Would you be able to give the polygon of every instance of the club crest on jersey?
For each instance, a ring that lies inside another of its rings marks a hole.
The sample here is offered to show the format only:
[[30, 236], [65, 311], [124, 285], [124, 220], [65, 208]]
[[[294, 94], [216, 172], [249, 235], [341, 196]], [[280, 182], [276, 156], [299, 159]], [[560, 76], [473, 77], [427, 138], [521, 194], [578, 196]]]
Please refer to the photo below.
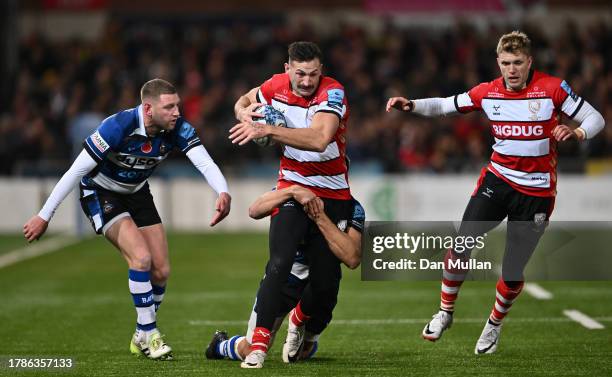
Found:
[[538, 213], [534, 215], [534, 223], [539, 226], [543, 225], [546, 220], [546, 213]]
[[343, 232], [346, 230], [347, 226], [347, 220], [341, 220], [337, 223], [337, 227]]
[[538, 112], [539, 112], [541, 108], [541, 104], [539, 100], [529, 100], [528, 103], [528, 107], [529, 111], [533, 114], [529, 117], [530, 120], [535, 121], [539, 120]]
[[166, 145], [162, 143], [160, 146], [159, 151], [161, 155], [162, 153], [162, 155], [167, 153], [167, 149]]
[[493, 115], [499, 115], [497, 116], [501, 115], [500, 111], [501, 105], [493, 105]]
[[141, 151], [144, 153], [149, 153], [153, 150], [151, 142], [147, 140], [141, 147]]

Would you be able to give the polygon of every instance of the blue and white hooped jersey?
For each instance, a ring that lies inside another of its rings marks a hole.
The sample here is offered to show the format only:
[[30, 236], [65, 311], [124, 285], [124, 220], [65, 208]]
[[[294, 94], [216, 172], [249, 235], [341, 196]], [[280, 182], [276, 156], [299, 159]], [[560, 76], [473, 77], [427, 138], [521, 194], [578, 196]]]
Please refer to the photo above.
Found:
[[[356, 199], [352, 198], [353, 206], [353, 213], [351, 219], [339, 221], [337, 225], [340, 230], [347, 233], [350, 227], [362, 233], [365, 225], [365, 211], [361, 204]], [[289, 278], [289, 282], [306, 282], [309, 276], [308, 258], [305, 253], [298, 249], [294, 261]]]
[[177, 121], [175, 127], [172, 131], [163, 131], [153, 137], [147, 136], [145, 129], [142, 110], [142, 105], [137, 107], [119, 112], [105, 119], [94, 133], [87, 138], [84, 143], [84, 148], [99, 165], [83, 179], [82, 184], [89, 185], [94, 184], [104, 189], [123, 194], [128, 194], [136, 192], [143, 186], [158, 164], [162, 162], [174, 148], [178, 148], [184, 153], [201, 144], [200, 140], [193, 127], [181, 117]]

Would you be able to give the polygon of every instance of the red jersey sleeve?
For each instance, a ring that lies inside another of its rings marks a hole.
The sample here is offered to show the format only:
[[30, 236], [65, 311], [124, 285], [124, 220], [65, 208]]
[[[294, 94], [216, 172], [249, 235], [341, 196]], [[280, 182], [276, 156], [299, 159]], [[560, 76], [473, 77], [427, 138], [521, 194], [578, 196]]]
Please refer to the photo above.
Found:
[[271, 101], [273, 97], [273, 83], [274, 77], [272, 77], [264, 82], [259, 88], [256, 98], [259, 103], [271, 104]]
[[557, 79], [552, 92], [552, 96], [555, 108], [559, 109], [568, 116], [573, 119], [581, 108], [585, 100], [576, 94], [565, 80]]
[[337, 82], [334, 81], [327, 85], [323, 88], [317, 97], [318, 99], [318, 106], [316, 112], [328, 112], [337, 115], [341, 120], [344, 116], [347, 109], [347, 100], [345, 94], [344, 87]]
[[487, 94], [489, 90], [490, 83], [481, 83], [468, 91], [465, 95], [466, 96], [460, 95], [455, 96], [455, 105], [458, 111], [462, 113], [467, 113], [469, 112], [482, 110], [482, 100]]

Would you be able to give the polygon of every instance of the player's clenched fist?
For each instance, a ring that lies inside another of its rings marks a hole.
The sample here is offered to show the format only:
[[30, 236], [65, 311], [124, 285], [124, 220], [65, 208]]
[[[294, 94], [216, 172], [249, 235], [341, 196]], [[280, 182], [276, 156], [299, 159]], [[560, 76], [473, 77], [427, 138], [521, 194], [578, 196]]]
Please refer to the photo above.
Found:
[[31, 242], [40, 238], [46, 231], [49, 223], [37, 215], [35, 215], [24, 225], [23, 230], [24, 235], [28, 242]]
[[553, 137], [558, 141], [564, 141], [568, 140], [572, 138], [576, 138], [581, 139], [571, 128], [566, 125], [561, 124], [552, 129], [552, 133], [551, 131]]

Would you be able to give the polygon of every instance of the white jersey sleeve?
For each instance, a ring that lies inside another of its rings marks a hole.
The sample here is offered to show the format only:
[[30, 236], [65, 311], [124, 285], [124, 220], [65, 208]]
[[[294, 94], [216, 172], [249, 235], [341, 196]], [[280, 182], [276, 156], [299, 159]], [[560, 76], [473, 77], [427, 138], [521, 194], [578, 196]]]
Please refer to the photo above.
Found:
[[74, 161], [72, 165], [55, 186], [43, 207], [39, 213], [38, 216], [48, 222], [52, 217], [58, 207], [66, 197], [75, 187], [81, 179], [84, 176], [96, 167], [97, 163], [90, 155], [87, 151], [83, 150]]
[[192, 163], [201, 173], [209, 184], [217, 194], [224, 192], [228, 192], [228, 185], [223, 175], [218, 167], [206, 150], [204, 146], [199, 145], [187, 151], [186, 155]]
[[580, 127], [585, 131], [586, 140], [592, 138], [596, 135], [603, 129], [605, 125], [605, 121], [602, 115], [586, 101], [583, 100], [582, 106], [577, 110], [575, 115], [574, 115], [573, 119], [580, 123]]
[[[431, 117], [439, 116], [444, 115], [448, 115], [458, 113], [457, 107], [455, 105], [455, 95], [450, 97], [442, 98], [438, 97], [422, 99], [413, 100], [414, 106], [413, 112], [424, 116]], [[467, 96], [467, 94], [463, 94], [463, 95]]]

